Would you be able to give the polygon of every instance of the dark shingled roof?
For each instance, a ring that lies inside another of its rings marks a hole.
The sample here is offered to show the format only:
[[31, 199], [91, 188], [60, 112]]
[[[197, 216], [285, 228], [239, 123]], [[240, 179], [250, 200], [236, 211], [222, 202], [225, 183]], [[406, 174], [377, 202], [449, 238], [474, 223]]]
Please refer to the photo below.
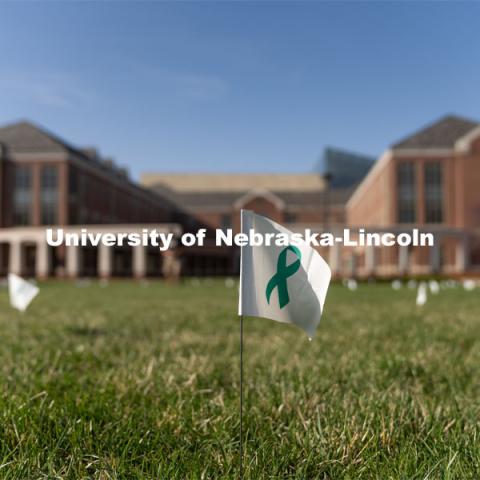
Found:
[[81, 156], [85, 156], [82, 152], [53, 134], [40, 127], [26, 121], [11, 124], [0, 128], [0, 143], [5, 144], [10, 152], [15, 153], [75, 153]]
[[409, 149], [450, 148], [454, 148], [455, 142], [470, 132], [470, 131], [479, 126], [479, 123], [468, 119], [452, 115], [448, 115], [418, 131], [396, 143], [391, 147], [395, 150]]
[[0, 144], [4, 145], [8, 153], [19, 154], [27, 153], [42, 154], [62, 153], [67, 154], [72, 154], [90, 165], [121, 178], [128, 180], [126, 171], [116, 166], [109, 160], [103, 160], [97, 157], [93, 149], [84, 149], [78, 148], [45, 129], [28, 121], [22, 121], [16, 123], [10, 124], [0, 128]]

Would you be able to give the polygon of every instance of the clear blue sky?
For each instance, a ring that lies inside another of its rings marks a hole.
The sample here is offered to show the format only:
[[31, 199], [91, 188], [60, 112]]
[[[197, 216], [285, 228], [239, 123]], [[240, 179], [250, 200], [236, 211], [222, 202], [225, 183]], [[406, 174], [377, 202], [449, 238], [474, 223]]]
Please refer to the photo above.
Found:
[[310, 171], [326, 144], [376, 155], [401, 136], [450, 111], [480, 120], [480, 3], [391, 3], [315, 3], [311, 2], [163, 3], [2, 3], [0, 11], [0, 122], [4, 124], [20, 118], [32, 119], [77, 145], [97, 145], [103, 154], [113, 156], [120, 164], [127, 164], [135, 176], [144, 171]]

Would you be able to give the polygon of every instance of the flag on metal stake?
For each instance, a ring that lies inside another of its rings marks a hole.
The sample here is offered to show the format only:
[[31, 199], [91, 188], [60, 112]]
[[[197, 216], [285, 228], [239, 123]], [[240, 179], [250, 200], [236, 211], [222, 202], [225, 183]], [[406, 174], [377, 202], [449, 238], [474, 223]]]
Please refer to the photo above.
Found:
[[330, 268], [318, 253], [304, 242], [294, 242], [290, 231], [267, 218], [242, 209], [241, 216], [241, 231], [248, 235], [251, 231], [262, 234], [282, 234], [288, 241], [283, 245], [241, 246], [239, 303], [240, 329], [240, 446], [239, 458], [240, 479], [243, 480], [243, 315], [261, 317], [296, 325], [304, 330], [311, 339], [320, 320], [331, 276]]
[[[261, 317], [296, 325], [304, 330], [310, 338], [314, 336], [316, 328], [319, 324], [331, 276], [330, 268], [318, 252], [305, 243], [292, 241], [291, 245], [275, 246], [242, 246], [241, 261], [239, 306], [239, 315]], [[283, 233], [290, 237], [293, 233], [267, 218], [242, 209], [242, 232], [248, 234], [250, 230], [263, 235]]]

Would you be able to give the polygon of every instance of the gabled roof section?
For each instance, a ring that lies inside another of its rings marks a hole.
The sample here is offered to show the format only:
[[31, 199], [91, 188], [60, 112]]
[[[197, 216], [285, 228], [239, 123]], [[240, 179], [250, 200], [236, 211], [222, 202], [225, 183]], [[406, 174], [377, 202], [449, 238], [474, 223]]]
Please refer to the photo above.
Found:
[[[164, 196], [166, 196], [178, 206], [191, 211], [207, 209], [208, 210], [229, 210], [233, 208], [238, 201], [248, 195], [255, 196], [259, 194], [258, 190], [232, 191], [200, 191], [179, 192], [167, 191], [161, 187], [150, 187], [155, 191]], [[279, 199], [288, 208], [320, 207], [327, 204], [331, 206], [341, 206], [345, 204], [353, 192], [353, 188], [310, 191], [291, 191], [273, 190], [268, 193], [273, 196]]]
[[393, 150], [441, 149], [453, 149], [456, 142], [480, 125], [478, 122], [454, 115], [447, 115], [408, 136], [391, 146]]
[[141, 183], [147, 187], [158, 188], [162, 187], [166, 189], [180, 193], [197, 192], [241, 192], [241, 194], [253, 189], [275, 191], [273, 190], [292, 191], [312, 191], [323, 190], [326, 184], [322, 176], [317, 173], [299, 174], [289, 173], [178, 173], [149, 173], [141, 175]]
[[11, 124], [0, 128], [0, 142], [6, 146], [9, 152], [16, 153], [75, 153], [84, 156], [79, 150], [53, 134], [42, 128], [28, 121], [22, 121], [20, 122]]
[[261, 189], [253, 189], [247, 192], [235, 201], [234, 206], [235, 208], [239, 209], [243, 207], [253, 200], [260, 197], [268, 201], [282, 211], [285, 207], [285, 203], [279, 196], [272, 192], [267, 190]]

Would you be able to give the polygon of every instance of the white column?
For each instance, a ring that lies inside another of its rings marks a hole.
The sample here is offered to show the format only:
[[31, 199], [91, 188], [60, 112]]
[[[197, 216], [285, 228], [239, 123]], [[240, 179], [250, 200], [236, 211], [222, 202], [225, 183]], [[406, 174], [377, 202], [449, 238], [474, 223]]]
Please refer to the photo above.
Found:
[[133, 259], [133, 273], [136, 278], [142, 278], [146, 276], [146, 264], [147, 254], [146, 247], [142, 245], [133, 247], [133, 253], [132, 251]]
[[22, 265], [23, 261], [22, 256], [22, 247], [20, 241], [11, 241], [9, 248], [9, 272], [14, 274], [21, 275], [22, 273]]
[[404, 275], [408, 273], [409, 267], [409, 255], [408, 246], [402, 245], [400, 247], [399, 245], [398, 260], [398, 270], [400, 275]]
[[66, 272], [68, 277], [72, 278], [76, 278], [79, 276], [80, 272], [81, 247], [77, 246], [66, 246]]
[[332, 273], [333, 277], [334, 276], [340, 273], [341, 267], [341, 246], [335, 242], [334, 245], [329, 248], [329, 262]]
[[457, 240], [455, 253], [456, 257], [456, 269], [457, 273], [463, 273], [468, 270], [469, 266], [468, 238], [465, 236]]
[[100, 244], [98, 248], [98, 275], [102, 278], [109, 278], [112, 273], [112, 247], [110, 247]]
[[45, 240], [42, 240], [36, 243], [36, 276], [40, 278], [45, 278], [49, 276], [50, 258], [50, 249], [48, 245]]
[[375, 247], [373, 246], [367, 246], [365, 252], [365, 265], [366, 273], [369, 274], [373, 274], [375, 273], [376, 265], [376, 254]]
[[437, 273], [440, 271], [441, 265], [440, 246], [438, 236], [435, 240], [434, 244], [430, 249], [430, 262], [431, 272], [433, 273]]

